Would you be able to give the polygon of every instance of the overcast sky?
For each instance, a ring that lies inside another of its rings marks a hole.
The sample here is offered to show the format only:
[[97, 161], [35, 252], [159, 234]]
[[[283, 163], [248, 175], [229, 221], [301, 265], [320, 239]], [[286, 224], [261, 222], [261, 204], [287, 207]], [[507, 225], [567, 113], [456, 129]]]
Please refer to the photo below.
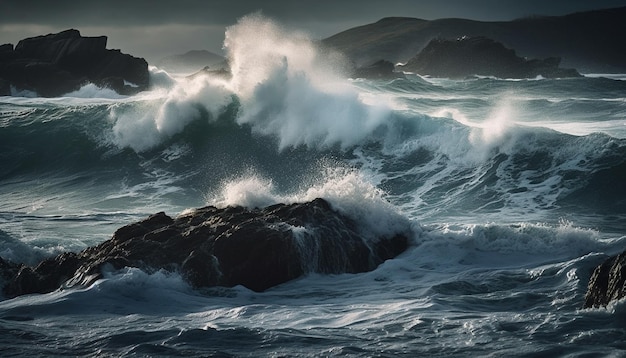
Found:
[[237, 19], [247, 14], [258, 11], [290, 28], [295, 28], [309, 33], [312, 38], [323, 38], [352, 27], [373, 22], [387, 16], [401, 16], [434, 19], [456, 17], [487, 21], [509, 20], [532, 15], [562, 15], [579, 11], [626, 6], [626, 0], [362, 0], [355, 1], [335, 0], [296, 1], [281, 0], [265, 1], [243, 0], [150, 0], [0, 0], [0, 43], [16, 43], [23, 38], [56, 32], [70, 28], [79, 29], [84, 36], [108, 35], [108, 48], [118, 48], [123, 52], [147, 58], [150, 63], [164, 56], [181, 53], [194, 49], [206, 49], [214, 52], [221, 53], [225, 27], [236, 23]]

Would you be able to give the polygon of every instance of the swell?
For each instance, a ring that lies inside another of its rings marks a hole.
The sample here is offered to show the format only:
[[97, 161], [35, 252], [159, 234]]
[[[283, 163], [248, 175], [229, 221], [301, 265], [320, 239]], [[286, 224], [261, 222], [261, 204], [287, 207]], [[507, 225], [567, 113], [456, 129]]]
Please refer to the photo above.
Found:
[[385, 136], [374, 131], [365, 139], [347, 149], [297, 146], [281, 150], [277, 136], [260, 134], [250, 125], [237, 123], [239, 107], [234, 101], [215, 118], [206, 112], [191, 121], [178, 133], [166, 138], [149, 150], [139, 152], [119, 146], [114, 139], [115, 122], [110, 119], [113, 106], [117, 112], [135, 112], [145, 104], [140, 101], [126, 103], [68, 106], [46, 105], [3, 112], [3, 127], [0, 133], [0, 180], [9, 183], [36, 177], [56, 178], [69, 188], [73, 185], [106, 185], [106, 180], [117, 181], [122, 176], [137, 184], [159, 171], [176, 177], [177, 185], [188, 185], [206, 193], [217, 190], [225, 182], [247, 175], [269, 178], [280, 192], [289, 192], [311, 184], [322, 177], [320, 162], [336, 161], [339, 166], [349, 163], [379, 178], [379, 184], [397, 204], [412, 206], [424, 215], [512, 210], [522, 213], [539, 209], [548, 210], [564, 207], [624, 214], [626, 193], [621, 189], [625, 174], [626, 141], [601, 134], [574, 136], [540, 128], [508, 126], [499, 133], [488, 133], [492, 129], [467, 127], [451, 119], [398, 111], [388, 116]]
[[28, 173], [61, 170], [74, 167], [72, 172], [82, 167], [89, 167], [97, 158], [102, 157], [106, 149], [98, 145], [96, 138], [102, 131], [102, 121], [97, 120], [104, 118], [107, 112], [106, 106], [84, 107], [70, 107], [47, 104], [38, 106], [14, 107], [2, 112], [2, 127], [0, 131], [0, 155], [3, 165], [0, 171], [0, 178], [4, 179]]
[[[231, 77], [199, 75], [179, 80], [153, 68], [154, 91], [129, 98], [87, 101], [26, 101], [3, 104], [0, 158], [3, 164], [0, 175], [1, 182], [37, 184], [42, 178], [67, 192], [78, 186], [85, 191], [105, 190], [104, 200], [148, 198], [142, 205], [156, 204], [166, 196], [182, 206], [198, 206], [230, 184], [236, 196], [262, 202], [269, 198], [284, 198], [324, 182], [327, 167], [355, 167], [377, 187], [386, 191], [386, 198], [412, 216], [436, 220], [457, 216], [476, 218], [491, 213], [497, 221], [503, 218], [542, 219], [568, 207], [580, 212], [602, 209], [619, 214], [624, 214], [624, 191], [604, 189], [622, 186], [626, 140], [595, 132], [604, 131], [597, 123], [605, 121], [613, 127], [623, 110], [624, 81], [596, 78], [559, 80], [506, 81], [485, 78], [464, 81], [424, 78], [412, 75], [389, 82], [361, 80], [347, 81], [341, 77], [341, 61], [319, 49], [306, 37], [286, 32], [260, 15], [246, 16], [227, 30], [225, 46], [231, 61]], [[582, 128], [584, 135], [574, 137], [568, 127]], [[251, 196], [249, 189], [256, 186], [258, 192]]]
[[135, 113], [146, 105], [143, 101], [133, 101], [79, 106], [59, 106], [48, 104], [4, 111], [3, 127], [0, 131], [0, 181], [4, 189], [0, 195], [5, 198], [0, 206], [3, 210], [31, 212], [39, 201], [45, 206], [70, 207], [74, 210], [95, 210], [117, 211], [137, 207], [144, 213], [149, 213], [165, 204], [173, 204], [177, 210], [205, 205], [207, 198], [217, 195], [226, 183], [248, 176], [268, 178], [277, 192], [293, 192], [298, 191], [320, 179], [333, 156], [332, 150], [318, 152], [302, 148], [291, 148], [279, 152], [276, 138], [256, 135], [249, 126], [236, 124], [237, 103], [225, 108], [216, 119], [206, 112], [190, 121], [180, 132], [164, 138], [149, 150], [137, 151], [120, 145], [115, 136], [115, 121], [111, 119], [111, 112]]
[[473, 217], [477, 215], [494, 214], [499, 218], [524, 221], [530, 219], [553, 221], [567, 212], [623, 215], [626, 211], [624, 204], [626, 197], [622, 185], [626, 171], [626, 141], [601, 134], [573, 136], [546, 129], [512, 126], [490, 141], [482, 139], [472, 143], [472, 137], [484, 137], [484, 131], [460, 126], [449, 120], [422, 117], [414, 120], [422, 123], [412, 137], [407, 139], [400, 145], [382, 149], [376, 145], [365, 145], [357, 151], [361, 155], [354, 161], [366, 170], [379, 171], [379, 186], [389, 194], [392, 201], [423, 220], [439, 220], [445, 217]]

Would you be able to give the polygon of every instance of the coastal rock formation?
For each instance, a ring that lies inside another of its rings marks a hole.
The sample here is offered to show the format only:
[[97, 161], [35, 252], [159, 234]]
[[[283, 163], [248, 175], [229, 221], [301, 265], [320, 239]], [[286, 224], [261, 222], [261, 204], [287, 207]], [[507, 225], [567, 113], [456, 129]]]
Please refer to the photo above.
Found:
[[0, 276], [4, 281], [4, 294], [9, 297], [32, 293], [46, 293], [61, 287], [86, 286], [103, 277], [103, 271], [119, 270], [125, 267], [136, 267], [151, 273], [158, 270], [177, 271], [194, 287], [227, 286], [242, 285], [256, 291], [261, 291], [311, 272], [331, 274], [336, 273], [356, 273], [372, 270], [385, 260], [395, 257], [407, 248], [408, 238], [401, 232], [389, 237], [370, 237], [361, 231], [354, 220], [332, 209], [329, 203], [321, 198], [310, 202], [290, 205], [278, 204], [261, 209], [248, 209], [241, 207], [228, 207], [221, 209], [209, 206], [172, 218], [160, 212], [144, 220], [118, 229], [110, 240], [78, 253], [65, 253], [42, 262], [35, 267], [14, 264], [0, 259]]
[[133, 94], [148, 88], [149, 84], [148, 64], [144, 59], [121, 53], [119, 50], [106, 49], [107, 37], [81, 37], [79, 30], [71, 29], [59, 33], [29, 38], [20, 41], [14, 48], [11, 44], [0, 45], [0, 95], [11, 95], [7, 91], [7, 86], [11, 86], [18, 90], [29, 90], [45, 97], [55, 97], [73, 91], [90, 82], [102, 87], [108, 87], [121, 94]]
[[339, 51], [358, 66], [363, 66], [379, 59], [385, 59], [394, 63], [405, 63], [435, 38], [455, 39], [464, 36], [482, 36], [490, 38], [516, 50], [519, 56], [531, 58], [561, 57], [563, 67], [574, 68], [585, 73], [626, 73], [626, 41], [617, 41], [626, 37], [626, 27], [623, 22], [626, 15], [626, 7], [609, 9], [588, 11], [561, 16], [531, 16], [510, 21], [477, 21], [459, 18], [453, 18], [430, 20], [402, 17], [392, 17], [384, 18], [374, 23], [359, 26], [343, 31], [321, 41], [323, 46]]
[[568, 77], [579, 77], [580, 75], [576, 70], [559, 68], [560, 58], [550, 58], [543, 60], [528, 60], [517, 56], [514, 50], [507, 48], [502, 44], [486, 37], [462, 37], [455, 40], [436, 39], [431, 41], [421, 52], [407, 62], [402, 68], [404, 70], [437, 77], [458, 78], [463, 78], [474, 75], [493, 76], [501, 78], [531, 78], [542, 76], [547, 78]]
[[595, 269], [590, 279], [585, 297], [584, 308], [600, 307], [605, 306], [611, 302], [626, 297], [626, 251], [618, 255], [608, 259]]

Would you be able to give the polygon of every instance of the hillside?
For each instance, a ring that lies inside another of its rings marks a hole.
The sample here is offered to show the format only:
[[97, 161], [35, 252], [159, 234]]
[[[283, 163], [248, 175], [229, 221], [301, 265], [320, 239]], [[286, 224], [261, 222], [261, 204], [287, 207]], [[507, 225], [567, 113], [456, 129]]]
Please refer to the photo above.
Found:
[[533, 17], [504, 22], [488, 22], [463, 19], [442, 19], [429, 21], [421, 19], [396, 17], [382, 19], [375, 23], [352, 28], [322, 40], [323, 45], [340, 50], [359, 66], [365, 65], [381, 59], [404, 63], [414, 56], [434, 38], [452, 39], [464, 36], [484, 36], [495, 40], [514, 50], [521, 56], [532, 58], [561, 57], [563, 66], [576, 68], [582, 72], [626, 72], [626, 27], [624, 23], [626, 16], [626, 7], [577, 13], [563, 16]]

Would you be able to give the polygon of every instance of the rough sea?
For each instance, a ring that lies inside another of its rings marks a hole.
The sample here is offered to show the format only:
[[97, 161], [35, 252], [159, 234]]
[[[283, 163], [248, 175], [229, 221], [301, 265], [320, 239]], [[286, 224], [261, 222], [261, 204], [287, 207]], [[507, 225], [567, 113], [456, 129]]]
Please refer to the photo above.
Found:
[[30, 264], [66, 251], [78, 251], [109, 239], [117, 228], [161, 211], [173, 216], [204, 205], [261, 207], [278, 202], [300, 202], [322, 197], [372, 230], [390, 230], [401, 221], [411, 227], [410, 249], [367, 274], [309, 275], [258, 294], [243, 287], [192, 289], [179, 275], [165, 272], [148, 274], [132, 267], [110, 273], [91, 286], [0, 300], [0, 356], [174, 357], [178, 356], [257, 357], [325, 356], [372, 357], [536, 357], [626, 356], [626, 303], [618, 302], [601, 309], [582, 309], [587, 282], [593, 268], [610, 255], [626, 250], [626, 75], [588, 74], [581, 78], [512, 80], [483, 77], [454, 80], [423, 77], [416, 74], [389, 80], [348, 80], [340, 74], [338, 59], [316, 48], [314, 43], [258, 16], [251, 16], [228, 28], [224, 47], [231, 60], [232, 78], [201, 76], [189, 79], [151, 67], [153, 90], [128, 97], [90, 85], [60, 98], [40, 98], [28, 91], [0, 99], [0, 258]]

